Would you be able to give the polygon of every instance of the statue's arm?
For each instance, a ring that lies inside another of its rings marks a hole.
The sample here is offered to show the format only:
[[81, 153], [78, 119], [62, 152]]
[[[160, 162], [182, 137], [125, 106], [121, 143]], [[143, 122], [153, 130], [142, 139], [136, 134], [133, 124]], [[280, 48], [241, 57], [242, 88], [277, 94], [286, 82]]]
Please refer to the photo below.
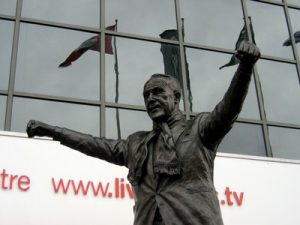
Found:
[[61, 144], [76, 150], [80, 152], [90, 156], [99, 158], [118, 165], [127, 166], [127, 141], [123, 140], [114, 140], [103, 138], [93, 137], [93, 136], [68, 129], [54, 126], [48, 124], [33, 120], [28, 123], [26, 131], [27, 131], [28, 137], [40, 136], [44, 136], [53, 138], [53, 140], [59, 141]]
[[253, 67], [256, 62], [260, 56], [260, 52], [258, 48], [253, 44], [249, 42], [243, 41], [240, 46], [236, 54], [236, 56], [240, 59], [240, 63], [228, 89], [223, 98], [216, 106], [211, 113], [208, 114], [202, 121], [200, 128], [200, 134], [202, 135], [206, 145], [212, 149], [216, 148], [222, 139], [232, 127], [240, 112], [242, 108], [243, 103], [248, 91], [249, 84], [250, 84]]

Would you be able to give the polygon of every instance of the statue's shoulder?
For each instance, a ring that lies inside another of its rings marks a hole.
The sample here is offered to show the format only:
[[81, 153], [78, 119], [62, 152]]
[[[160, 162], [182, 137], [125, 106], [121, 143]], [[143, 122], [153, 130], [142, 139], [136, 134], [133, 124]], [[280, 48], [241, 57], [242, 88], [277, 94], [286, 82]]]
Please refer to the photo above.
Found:
[[195, 115], [195, 116], [191, 118], [191, 122], [194, 123], [198, 123], [204, 120], [210, 115], [210, 112], [202, 112]]
[[135, 132], [132, 134], [128, 136], [128, 141], [131, 142], [139, 142], [144, 140], [151, 132], [152, 131], [139, 131]]

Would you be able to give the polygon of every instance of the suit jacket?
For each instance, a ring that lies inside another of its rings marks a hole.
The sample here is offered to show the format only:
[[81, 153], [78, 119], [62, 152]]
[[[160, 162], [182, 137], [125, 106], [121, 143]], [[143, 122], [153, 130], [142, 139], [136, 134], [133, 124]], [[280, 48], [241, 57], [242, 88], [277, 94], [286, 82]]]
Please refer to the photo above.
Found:
[[219, 204], [213, 182], [214, 161], [216, 154], [217, 147], [224, 136], [230, 130], [240, 111], [249, 85], [252, 67], [246, 67], [240, 64], [228, 90], [222, 100], [211, 113], [200, 113], [193, 119], [189, 121], [184, 121], [184, 126], [176, 142], [176, 151], [181, 163], [181, 174], [176, 176], [161, 175], [158, 180], [154, 182], [149, 174], [139, 174], [139, 167], [149, 164], [148, 158], [150, 153], [148, 146], [154, 135], [154, 131], [145, 131], [137, 132], [131, 135], [125, 140], [114, 140], [103, 138], [99, 138], [62, 128], [57, 128], [54, 139], [59, 140], [62, 144], [82, 152], [90, 156], [97, 157], [118, 165], [125, 166], [129, 169], [128, 178], [132, 185], [134, 194], [135, 204], [134, 212], [135, 214], [134, 225], [152, 225], [156, 211], [158, 208], [165, 225], [223, 225]]

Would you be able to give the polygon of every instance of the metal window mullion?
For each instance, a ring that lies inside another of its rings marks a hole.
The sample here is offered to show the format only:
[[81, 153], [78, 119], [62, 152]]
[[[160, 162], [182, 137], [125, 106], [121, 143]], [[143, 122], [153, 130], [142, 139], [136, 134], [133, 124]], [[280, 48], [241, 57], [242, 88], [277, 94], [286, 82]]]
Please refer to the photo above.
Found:
[[101, 30], [98, 28], [96, 28], [79, 25], [70, 24], [59, 22], [50, 21], [38, 19], [31, 18], [25, 17], [21, 17], [21, 19], [20, 19], [22, 23], [37, 25], [41, 26], [45, 26], [49, 27], [66, 29], [71, 30], [77, 31], [88, 32], [93, 33], [98, 32]]
[[181, 69], [183, 85], [182, 89], [183, 91], [184, 109], [186, 113], [186, 119], [189, 121], [191, 112], [190, 111], [188, 95], [187, 84], [187, 77], [186, 70], [185, 57], [184, 50], [185, 52], [183, 41], [183, 35], [181, 31], [182, 29], [182, 25], [180, 11], [179, 0], [174, 0], [176, 14], [176, 18], [177, 28], [179, 39], [180, 57]]
[[15, 16], [8, 15], [0, 14], [0, 19], [3, 20], [14, 21], [15, 20]]
[[101, 31], [100, 36], [100, 105], [101, 103], [100, 112], [100, 136], [105, 138], [106, 134], [106, 125], [105, 106], [106, 108], [105, 101], [105, 0], [100, 0], [100, 27]]
[[10, 68], [9, 80], [8, 93], [6, 105], [5, 122], [4, 130], [10, 131], [11, 129], [12, 112], [13, 102], [13, 98], [15, 83], [16, 68], [17, 58], [18, 47], [20, 28], [20, 21], [22, 6], [22, 0], [18, 0], [17, 2], [16, 9], [16, 15], [14, 28], [13, 41]]
[[[270, 143], [269, 134], [267, 124], [267, 120], [264, 106], [263, 95], [258, 73], [257, 68], [255, 64], [253, 71], [254, 79], [256, 90], [258, 103], [260, 115], [261, 116], [263, 132], [264, 141], [265, 143], [266, 153], [268, 157], [273, 157], [272, 151]], [[246, 4], [246, 0], [241, 0], [242, 8], [245, 19], [246, 24], [247, 32], [250, 42], [252, 42], [253, 43], [250, 26], [247, 9]]]
[[285, 123], [281, 122], [268, 121], [268, 125], [270, 126], [277, 127], [285, 128], [294, 129], [299, 129], [300, 131], [300, 125], [296, 124]]
[[298, 5], [293, 4], [289, 3], [286, 3], [289, 8], [297, 9], [300, 10], [300, 6]]
[[282, 2], [278, 2], [271, 0], [251, 0], [251, 1], [263, 3], [273, 5], [283, 6], [283, 3]]
[[283, 0], [284, 4], [284, 11], [287, 23], [289, 33], [291, 40], [292, 48], [294, 56], [296, 60], [296, 66], [298, 77], [299, 83], [300, 81], [300, 62], [298, 53], [294, 36], [294, 33], [292, 28], [291, 21], [288, 10], [288, 8], [286, 0]]
[[83, 105], [96, 106], [100, 107], [100, 105], [99, 100], [95, 100], [81, 99], [67, 97], [50, 95], [44, 94], [29, 93], [25, 92], [21, 92], [15, 91], [14, 93], [14, 97], [26, 98], [31, 99], [41, 100], [57, 102], [75, 104], [79, 104]]

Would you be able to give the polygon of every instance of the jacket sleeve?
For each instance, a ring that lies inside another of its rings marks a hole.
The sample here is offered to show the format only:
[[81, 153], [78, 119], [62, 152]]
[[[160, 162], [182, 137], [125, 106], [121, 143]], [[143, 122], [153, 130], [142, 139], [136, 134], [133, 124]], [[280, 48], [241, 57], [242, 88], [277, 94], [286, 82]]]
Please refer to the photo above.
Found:
[[241, 62], [234, 76], [228, 89], [223, 98], [216, 106], [211, 113], [206, 114], [201, 116], [199, 127], [200, 136], [207, 147], [212, 150], [215, 151], [223, 138], [229, 131], [232, 127], [238, 116], [242, 108], [243, 103], [248, 91], [249, 84], [251, 80], [253, 65], [249, 65]]
[[109, 162], [118, 165], [127, 167], [128, 142], [124, 140], [115, 140], [103, 138], [94, 137], [90, 135], [78, 132], [64, 128], [60, 128], [56, 127], [55, 132], [53, 139], [60, 142], [61, 144], [76, 150], [89, 156], [95, 157]]

